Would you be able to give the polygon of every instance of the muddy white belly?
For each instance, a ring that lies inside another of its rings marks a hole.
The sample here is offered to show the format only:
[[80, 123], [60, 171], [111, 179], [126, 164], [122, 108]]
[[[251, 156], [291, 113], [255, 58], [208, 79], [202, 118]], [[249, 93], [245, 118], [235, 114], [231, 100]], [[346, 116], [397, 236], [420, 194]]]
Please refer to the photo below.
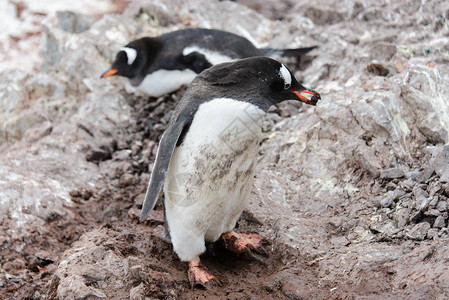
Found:
[[202, 104], [196, 114], [182, 145], [176, 149], [172, 157], [165, 181], [164, 190], [167, 221], [174, 249], [182, 260], [190, 260], [205, 251], [204, 241], [212, 242], [218, 239], [222, 233], [232, 230], [245, 206], [248, 199], [253, 179], [253, 171], [260, 138], [260, 117], [265, 113], [255, 106], [245, 102], [221, 98]]

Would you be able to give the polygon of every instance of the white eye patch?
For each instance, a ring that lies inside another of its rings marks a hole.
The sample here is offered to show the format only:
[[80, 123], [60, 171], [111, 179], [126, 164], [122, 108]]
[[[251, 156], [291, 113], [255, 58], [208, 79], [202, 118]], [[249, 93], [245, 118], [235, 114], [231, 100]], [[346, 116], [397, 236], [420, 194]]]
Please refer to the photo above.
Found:
[[127, 47], [123, 47], [119, 49], [125, 52], [127, 56], [128, 60], [128, 65], [131, 65], [135, 60], [137, 56], [137, 51], [135, 49]]
[[281, 68], [279, 70], [280, 77], [284, 79], [284, 85], [290, 87], [291, 85], [292, 80], [291, 75], [288, 69], [282, 64]]

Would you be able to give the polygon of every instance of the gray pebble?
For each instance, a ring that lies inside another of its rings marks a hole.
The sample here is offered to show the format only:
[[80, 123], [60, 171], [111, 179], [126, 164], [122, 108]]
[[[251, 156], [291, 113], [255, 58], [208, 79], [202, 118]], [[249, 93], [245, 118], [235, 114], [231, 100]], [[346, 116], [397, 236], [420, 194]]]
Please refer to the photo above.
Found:
[[331, 243], [335, 246], [339, 247], [346, 246], [350, 243], [346, 237], [344, 236], [339, 236], [341, 237], [336, 237], [331, 239]]
[[136, 155], [139, 151], [141, 147], [135, 144], [133, 144], [131, 148], [132, 154], [132, 155]]
[[379, 202], [382, 207], [387, 208], [389, 207], [393, 204], [394, 200], [393, 202], [393, 197], [391, 197], [391, 195], [386, 194]]
[[438, 232], [439, 237], [447, 237], [447, 236], [449, 233], [449, 229], [447, 228], [442, 228], [439, 232], [439, 234]]
[[393, 219], [396, 220], [397, 224], [397, 228], [402, 229], [408, 223], [410, 216], [409, 210], [406, 208], [399, 208], [393, 215]]
[[397, 168], [389, 168], [391, 169], [382, 170], [380, 176], [383, 179], [389, 180], [399, 178], [401, 178], [405, 176], [404, 172], [401, 169]]
[[445, 226], [445, 220], [443, 216], [438, 216], [435, 221], [433, 227], [436, 228], [444, 228]]
[[442, 212], [447, 211], [447, 201], [439, 201], [436, 206], [436, 209]]
[[126, 173], [120, 177], [119, 183], [122, 187], [130, 185], [134, 180], [134, 176], [132, 174]]
[[432, 228], [428, 230], [427, 235], [427, 239], [434, 239], [438, 237], [438, 234], [439, 230], [434, 228]]
[[[144, 300], [145, 298], [145, 286], [143, 282], [142, 281], [139, 285], [130, 289], [130, 295], [129, 299], [132, 300]], [[133, 268], [133, 272], [138, 272], [134, 270]]]
[[421, 183], [425, 182], [431, 178], [434, 173], [434, 168], [432, 167], [427, 167], [419, 173], [418, 178], [416, 180]]
[[416, 170], [409, 171], [405, 173], [405, 177], [408, 179], [410, 179], [414, 181], [417, 179], [420, 173], [419, 169], [414, 169]]
[[426, 209], [429, 205], [432, 199], [428, 198], [428, 193], [422, 189], [417, 186], [416, 185], [413, 189], [413, 193], [415, 197], [415, 201], [416, 201], [415, 206], [417, 210], [422, 211]]
[[425, 239], [428, 231], [431, 227], [431, 225], [427, 222], [423, 222], [418, 224], [417, 224], [407, 231], [406, 236], [411, 239], [421, 241]]
[[437, 205], [439, 199], [438, 195], [436, 195], [432, 197], [432, 199], [429, 204], [429, 207], [433, 208], [434, 207]]
[[405, 195], [406, 195], [406, 193], [403, 189], [399, 188], [395, 189], [392, 195], [393, 195], [393, 200], [396, 201], [398, 200]]
[[415, 184], [416, 183], [412, 180], [408, 179], [408, 180], [401, 181], [399, 185], [403, 188], [405, 192], [410, 192], [412, 191]]
[[427, 216], [432, 216], [436, 217], [441, 216], [441, 212], [438, 210], [434, 209], [430, 209], [428, 210], [423, 214]]

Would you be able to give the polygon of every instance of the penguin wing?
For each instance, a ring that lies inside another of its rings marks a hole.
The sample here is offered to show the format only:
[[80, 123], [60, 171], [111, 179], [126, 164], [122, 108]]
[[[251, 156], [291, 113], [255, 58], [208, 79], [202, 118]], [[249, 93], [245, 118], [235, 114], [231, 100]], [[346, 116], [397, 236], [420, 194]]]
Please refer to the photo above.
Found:
[[143, 205], [140, 217], [141, 222], [151, 213], [156, 203], [170, 163], [174, 150], [183, 131], [186, 127], [187, 121], [178, 121], [169, 126], [161, 138], [157, 152], [155, 161]]
[[193, 70], [194, 72], [198, 74], [202, 72], [204, 70], [212, 66], [212, 65], [207, 59], [204, 54], [202, 54], [198, 52], [192, 52], [187, 55], [182, 55], [181, 58], [182, 63], [186, 65], [189, 69]]
[[264, 56], [271, 57], [281, 56], [286, 57], [298, 57], [307, 53], [316, 48], [318, 48], [318, 46], [313, 46], [311, 47], [300, 48], [290, 49], [281, 49], [265, 48], [259, 49]]

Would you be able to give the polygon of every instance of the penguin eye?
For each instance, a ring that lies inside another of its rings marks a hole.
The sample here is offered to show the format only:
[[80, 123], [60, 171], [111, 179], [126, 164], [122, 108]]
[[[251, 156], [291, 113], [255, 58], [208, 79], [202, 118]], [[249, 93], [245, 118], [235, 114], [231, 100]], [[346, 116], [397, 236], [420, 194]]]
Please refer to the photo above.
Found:
[[286, 90], [290, 88], [291, 86], [291, 84], [289, 83], [285, 83], [284, 86], [285, 91]]

